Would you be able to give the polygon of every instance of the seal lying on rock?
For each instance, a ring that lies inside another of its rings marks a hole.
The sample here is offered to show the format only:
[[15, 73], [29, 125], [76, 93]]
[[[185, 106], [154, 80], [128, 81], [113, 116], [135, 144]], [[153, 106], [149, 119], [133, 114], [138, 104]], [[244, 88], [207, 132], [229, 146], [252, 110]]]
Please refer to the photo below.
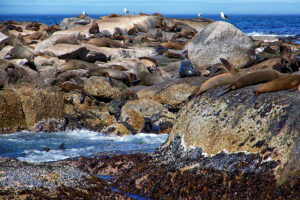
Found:
[[91, 39], [87, 42], [85, 43], [100, 47], [104, 47], [119, 48], [126, 48], [128, 47], [119, 42], [108, 38], [93, 38]]
[[257, 95], [261, 93], [272, 92], [278, 91], [291, 89], [294, 88], [298, 88], [300, 84], [300, 75], [294, 75], [286, 74], [279, 77], [279, 78], [268, 82], [263, 84], [260, 86], [255, 90], [255, 94]]
[[201, 76], [201, 73], [198, 71], [194, 69], [193, 65], [189, 59], [188, 56], [188, 50], [186, 50], [182, 53], [181, 58], [181, 62], [179, 70], [179, 73], [180, 77], [184, 77], [197, 76]]

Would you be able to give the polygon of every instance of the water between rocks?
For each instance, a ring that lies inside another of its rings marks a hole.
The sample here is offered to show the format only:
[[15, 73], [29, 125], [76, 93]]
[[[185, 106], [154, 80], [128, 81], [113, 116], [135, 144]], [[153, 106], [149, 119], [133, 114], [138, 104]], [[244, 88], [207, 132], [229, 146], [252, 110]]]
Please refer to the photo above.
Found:
[[154, 151], [157, 147], [167, 140], [168, 136], [167, 134], [163, 134], [159, 135], [155, 134], [148, 134], [140, 133], [135, 135], [119, 136], [109, 136], [101, 133], [84, 130], [73, 130], [73, 131], [50, 133], [38, 133], [22, 132], [5, 135], [0, 135], [0, 156], [17, 158], [22, 161], [37, 162], [43, 162], [56, 161], [79, 156], [89, 156], [98, 153], [135, 153], [140, 152], [142, 153]]

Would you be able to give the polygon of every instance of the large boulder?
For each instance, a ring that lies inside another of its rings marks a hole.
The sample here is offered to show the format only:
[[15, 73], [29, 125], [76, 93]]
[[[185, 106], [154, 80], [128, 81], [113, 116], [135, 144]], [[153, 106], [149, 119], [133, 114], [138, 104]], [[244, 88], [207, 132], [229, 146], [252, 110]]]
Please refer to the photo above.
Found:
[[22, 112], [25, 116], [26, 122], [29, 128], [33, 127], [35, 124], [41, 120], [54, 118], [57, 119], [63, 119], [64, 109], [63, 92], [58, 92], [50, 88], [40, 88], [36, 85], [32, 84], [22, 84], [9, 88], [16, 93], [22, 104]]
[[186, 46], [186, 50], [189, 50], [189, 56], [192, 62], [198, 66], [204, 67], [212, 65], [220, 62], [218, 58], [223, 58], [230, 61], [234, 67], [240, 67], [246, 64], [249, 60], [248, 51], [253, 45], [251, 38], [231, 24], [226, 22], [218, 21], [207, 26], [196, 35], [190, 43]]
[[[253, 90], [255, 86], [251, 86], [228, 93], [218, 98], [217, 94], [225, 88], [220, 88], [206, 92], [188, 103], [183, 107], [166, 143], [165, 147], [169, 146], [176, 137], [180, 136], [183, 148], [187, 151], [196, 147], [202, 149], [203, 155], [210, 157], [215, 156], [222, 152], [228, 155], [234, 155], [243, 152], [247, 154], [258, 154], [261, 158], [259, 162], [264, 163], [273, 162], [280, 163], [278, 167], [273, 169], [278, 183], [282, 183], [288, 181], [299, 180], [300, 170], [300, 124], [298, 119], [299, 115], [300, 96], [298, 91], [285, 91], [262, 94], [257, 97], [253, 96]], [[244, 170], [256, 171], [255, 165], [244, 166]], [[227, 163], [227, 156], [221, 157], [220, 163]], [[215, 164], [214, 168], [218, 170], [221, 165]]]
[[176, 117], [176, 115], [172, 113], [160, 103], [152, 100], [143, 98], [143, 99], [134, 100], [127, 103], [122, 107], [121, 115], [119, 120], [122, 122], [126, 122], [136, 130], [139, 132], [143, 129], [144, 118], [147, 118], [145, 117], [151, 118], [153, 122], [156, 122], [156, 124], [160, 123], [164, 123], [168, 122], [173, 123]]
[[10, 90], [2, 90], [4, 91], [0, 91], [0, 111], [1, 109], [0, 118], [0, 134], [7, 133], [16, 132], [27, 128], [27, 125], [22, 107], [22, 103], [18, 95], [14, 92]]
[[108, 81], [106, 77], [98, 76], [92, 76], [85, 82], [84, 89], [87, 94], [95, 96], [106, 99], [112, 99], [118, 97], [121, 93], [121, 92], [120, 88], [116, 87], [112, 87]]

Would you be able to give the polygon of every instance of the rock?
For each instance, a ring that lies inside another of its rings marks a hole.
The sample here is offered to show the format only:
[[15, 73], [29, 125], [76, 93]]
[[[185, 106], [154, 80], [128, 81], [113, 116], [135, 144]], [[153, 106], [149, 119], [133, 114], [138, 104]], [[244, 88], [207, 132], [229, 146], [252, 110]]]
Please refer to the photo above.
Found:
[[116, 123], [114, 124], [113, 124], [103, 129], [102, 131], [105, 133], [113, 134], [121, 136], [133, 134], [132, 133], [131, 131], [127, 129], [127, 127], [120, 123]]
[[[199, 85], [203, 83], [207, 79], [203, 77], [192, 77], [188, 78], [183, 78], [172, 80], [166, 81], [169, 83], [164, 85], [159, 92], [155, 92], [155, 95], [151, 98], [154, 100], [161, 103], [161, 104], [166, 105], [173, 109], [178, 109], [187, 99]], [[139, 91], [137, 96], [142, 96], [143, 92], [144, 91]], [[150, 90], [151, 90], [151, 88], [144, 89], [145, 91]]]
[[8, 36], [0, 32], [0, 48], [4, 42], [9, 38]]
[[119, 121], [128, 123], [132, 127], [139, 132], [142, 130], [145, 116], [151, 119], [152, 119], [152, 121], [157, 123], [158, 121], [162, 122], [163, 121], [169, 121], [173, 122], [176, 116], [170, 112], [161, 104], [157, 102], [150, 99], [137, 99], [139, 100], [134, 100], [127, 103], [122, 107], [122, 109]]
[[4, 90], [0, 91], [0, 111], [1, 109], [0, 118], [0, 134], [9, 133], [20, 131], [26, 129], [27, 129], [27, 124], [25, 118], [24, 111], [23, 113], [22, 103], [20, 97], [14, 92], [10, 90]]
[[[182, 144], [186, 150], [197, 147], [202, 148], [204, 155], [213, 156], [222, 151], [229, 155], [235, 154], [239, 152], [243, 152], [257, 154], [264, 158], [263, 162], [276, 162], [280, 164], [274, 171], [278, 183], [283, 183], [298, 178], [300, 173], [300, 124], [298, 119], [299, 103], [299, 92], [285, 91], [263, 94], [256, 97], [252, 95], [254, 86], [233, 91], [218, 98], [217, 94], [224, 88], [220, 88], [208, 91], [185, 105], [179, 113], [179, 117], [172, 130], [169, 138], [165, 146], [169, 145], [176, 135], [182, 138]], [[220, 162], [226, 162], [224, 159]]]
[[58, 119], [63, 119], [64, 111], [63, 93], [55, 91], [51, 88], [40, 88], [36, 85], [30, 84], [23, 84], [9, 88], [16, 93], [22, 103], [23, 112], [25, 116], [25, 118], [28, 128], [32, 128], [35, 124], [41, 120], [45, 120], [53, 118]]
[[1, 69], [0, 70], [0, 88], [3, 88], [5, 84], [5, 80], [6, 80], [8, 75], [6, 71], [7, 70]]
[[81, 18], [71, 17], [69, 18], [64, 18], [61, 22], [59, 26], [61, 30], [71, 29], [77, 27], [78, 27], [89, 24], [90, 22], [91, 24], [92, 18], [88, 17], [86, 17], [83, 19]]
[[112, 99], [115, 98], [121, 94], [121, 90], [117, 87], [112, 87], [107, 80], [107, 78], [106, 77], [96, 76], [91, 76], [86, 82], [84, 86], [84, 91], [90, 95], [96, 96], [102, 98], [108, 99]]
[[43, 83], [42, 79], [39, 74], [39, 73], [34, 70], [30, 69], [29, 67], [16, 64], [14, 64], [14, 67], [7, 70], [8, 76], [9, 77], [7, 81], [8, 85], [13, 84], [30, 83], [41, 84]]
[[0, 54], [0, 59], [3, 59], [8, 56], [6, 55], [15, 47], [8, 45], [7, 45], [1, 49]]
[[192, 40], [186, 47], [185, 49], [189, 51], [189, 57], [192, 62], [197, 66], [206, 67], [220, 62], [218, 58], [223, 58], [229, 60], [234, 67], [241, 67], [246, 64], [249, 60], [247, 53], [248, 51], [253, 45], [251, 38], [241, 31], [232, 25], [226, 22], [219, 21], [211, 24], [207, 26], [196, 35]]
[[47, 39], [41, 42], [35, 47], [34, 52], [38, 52], [42, 51], [47, 48], [52, 46], [58, 41], [63, 38], [67, 37], [71, 37], [76, 38], [80, 37], [80, 35], [77, 31], [77, 33], [71, 33], [73, 32], [67, 33], [62, 32], [64, 31], [58, 31], [56, 32]]

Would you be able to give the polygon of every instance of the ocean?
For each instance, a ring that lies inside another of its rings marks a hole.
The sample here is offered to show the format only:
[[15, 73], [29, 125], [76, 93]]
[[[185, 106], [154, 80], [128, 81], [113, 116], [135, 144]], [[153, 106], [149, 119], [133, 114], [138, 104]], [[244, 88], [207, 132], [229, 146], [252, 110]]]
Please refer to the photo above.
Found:
[[[230, 18], [226, 21], [232, 24], [241, 30], [245, 33], [252, 36], [257, 35], [270, 35], [280, 37], [289, 37], [294, 39], [298, 43], [300, 43], [300, 15], [238, 15], [226, 15]], [[77, 15], [13, 15], [0, 15], [0, 20], [3, 21], [11, 20], [18, 21], [37, 21], [45, 24], [50, 25], [57, 23], [59, 24], [64, 18], [69, 17], [74, 17]], [[189, 19], [198, 17], [195, 15], [165, 15], [166, 17], [183, 18]], [[221, 20], [219, 13], [218, 15], [203, 15], [204, 18], [208, 18], [216, 21]], [[105, 16], [105, 14], [100, 14], [98, 15], [88, 15], [91, 17], [96, 19], [102, 16]]]
[[[66, 159], [71, 157], [86, 156], [90, 156], [99, 153], [105, 153], [109, 154], [120, 153], [147, 153], [155, 151], [156, 148], [167, 140], [168, 136], [167, 134], [147, 134], [141, 133], [134, 135], [121, 136], [111, 135], [85, 130], [72, 130], [72, 131], [49, 133], [44, 133], [42, 132], [38, 133], [22, 132], [10, 134], [0, 135], [0, 156], [16, 158], [22, 161], [37, 162], [48, 162]], [[64, 143], [63, 149], [58, 148]]]

